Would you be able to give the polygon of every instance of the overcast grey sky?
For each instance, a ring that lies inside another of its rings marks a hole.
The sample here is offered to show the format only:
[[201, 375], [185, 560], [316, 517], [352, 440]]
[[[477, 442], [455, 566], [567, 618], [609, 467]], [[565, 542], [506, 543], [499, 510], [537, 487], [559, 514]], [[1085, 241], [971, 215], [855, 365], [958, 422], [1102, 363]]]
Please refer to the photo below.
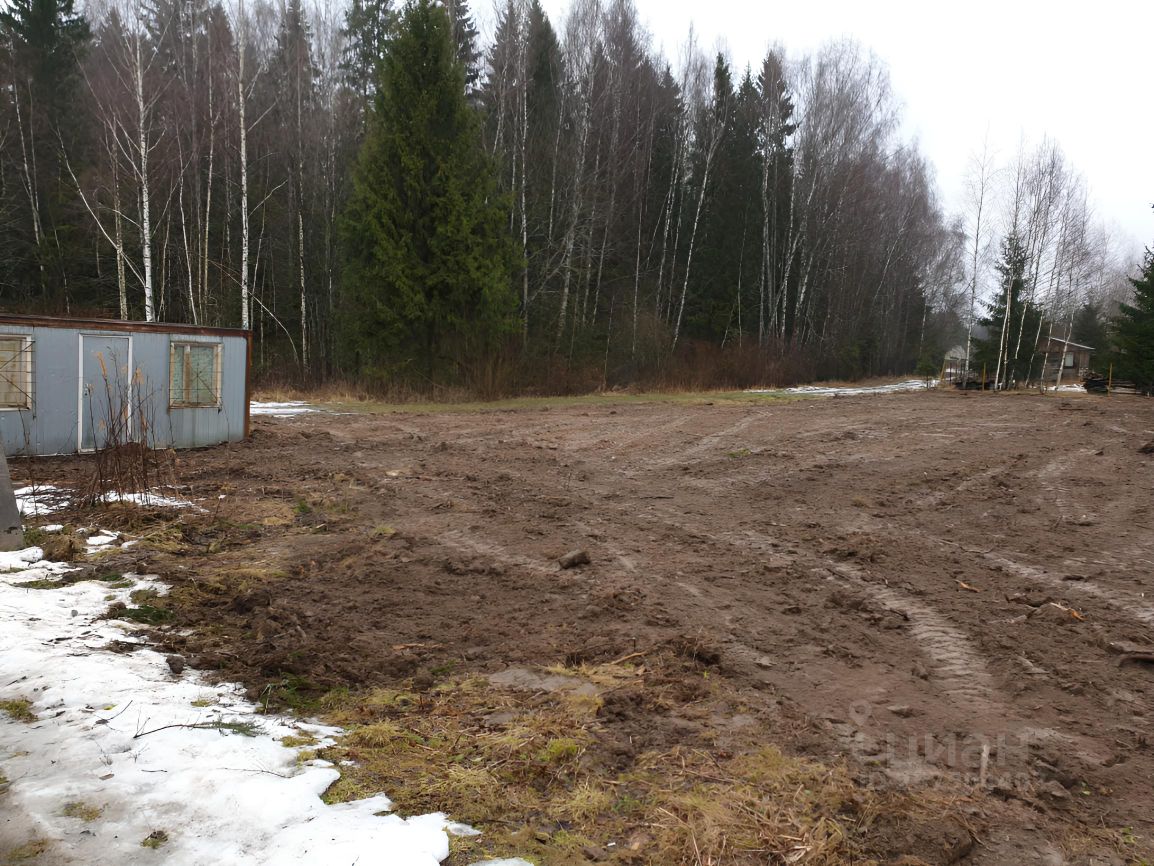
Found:
[[[988, 129], [990, 147], [1004, 163], [1013, 157], [1023, 136], [1032, 146], [1048, 135], [1060, 145], [1073, 167], [1084, 175], [1100, 221], [1117, 227], [1122, 242], [1138, 251], [1154, 242], [1154, 1], [1099, 0], [1090, 4], [1031, 0], [975, 0], [913, 3], [894, 0], [696, 0], [634, 0], [655, 45], [675, 64], [692, 21], [704, 49], [724, 47], [737, 70], [757, 64], [771, 43], [781, 43], [792, 57], [811, 52], [828, 40], [849, 36], [887, 62], [895, 94], [903, 103], [907, 134], [917, 138], [935, 168], [946, 207], [959, 208], [962, 183], [971, 155], [980, 152]], [[541, 0], [560, 35], [569, 0]]]

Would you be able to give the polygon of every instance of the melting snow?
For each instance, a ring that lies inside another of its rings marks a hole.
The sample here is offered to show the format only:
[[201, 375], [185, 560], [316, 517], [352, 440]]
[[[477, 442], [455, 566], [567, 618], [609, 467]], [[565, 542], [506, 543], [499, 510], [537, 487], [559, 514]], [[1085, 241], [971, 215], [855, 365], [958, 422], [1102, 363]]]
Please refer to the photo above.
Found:
[[23, 517], [37, 516], [47, 514], [67, 506], [69, 499], [68, 492], [49, 485], [40, 485], [20, 488], [14, 491], [20, 513]]
[[[456, 830], [440, 813], [404, 819], [387, 813], [392, 805], [384, 795], [335, 806], [324, 805], [319, 796], [339, 775], [329, 762], [298, 759], [298, 751], [284, 746], [277, 739], [306, 730], [324, 739], [339, 731], [258, 714], [237, 685], [208, 685], [196, 672], [174, 677], [161, 655], [143, 646], [129, 653], [105, 649], [114, 640], [122, 647], [140, 642], [116, 623], [98, 618], [112, 600], [127, 601], [132, 589], [158, 586], [147, 578], [133, 578], [133, 586], [114, 588], [95, 580], [46, 589], [21, 588], [18, 583], [64, 574], [70, 566], [42, 561], [39, 548], [0, 554], [0, 700], [29, 699], [36, 722], [17, 721], [0, 712], [0, 770], [9, 781], [4, 813], [6, 835], [46, 840], [54, 856], [74, 862], [198, 866], [203, 863], [320, 866], [355, 863], [365, 866], [434, 866], [448, 855], [447, 829]], [[62, 814], [69, 802], [100, 810], [92, 822]], [[140, 844], [156, 830], [168, 836], [158, 853]], [[220, 726], [238, 723], [258, 729], [249, 737]]]
[[316, 408], [302, 401], [268, 402], [252, 401], [250, 405], [250, 415], [270, 415], [276, 417], [286, 417], [319, 411]]
[[925, 390], [934, 387], [938, 384], [937, 380], [915, 379], [909, 379], [901, 382], [870, 386], [826, 386], [810, 385], [781, 389], [749, 389], [746, 393], [766, 394], [771, 393], [793, 393], [819, 396], [830, 395], [877, 394]]
[[[65, 508], [71, 504], [72, 492], [48, 485], [42, 485], [35, 487], [24, 487], [15, 491], [18, 507], [23, 517], [43, 516]], [[107, 503], [121, 502], [156, 508], [188, 508], [196, 510], [204, 510], [187, 499], [150, 490], [140, 493], [122, 493], [113, 491], [105, 494], [102, 500]], [[60, 531], [63, 527], [57, 523], [41, 528], [47, 532]]]
[[180, 497], [164, 495], [151, 490], [140, 493], [130, 493], [108, 492], [103, 498], [105, 502], [110, 503], [117, 502], [134, 504], [146, 507], [163, 508], [187, 508], [201, 511], [205, 510], [188, 500]]

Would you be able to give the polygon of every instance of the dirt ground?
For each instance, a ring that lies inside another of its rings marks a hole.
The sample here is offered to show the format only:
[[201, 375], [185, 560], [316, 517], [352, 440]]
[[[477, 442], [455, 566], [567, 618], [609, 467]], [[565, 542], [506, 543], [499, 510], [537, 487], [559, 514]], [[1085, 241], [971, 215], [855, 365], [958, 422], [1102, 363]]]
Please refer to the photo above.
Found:
[[[178, 456], [175, 476], [209, 513], [184, 519], [179, 538], [150, 538], [132, 567], [158, 572], [174, 585], [171, 623], [153, 631], [161, 646], [247, 686], [270, 705], [308, 707], [323, 695], [391, 688], [432, 695], [442, 680], [473, 675], [537, 701], [574, 683], [556, 670], [629, 665], [631, 680], [595, 686], [585, 768], [619, 779], [646, 754], [692, 754], [715, 764], [765, 745], [843, 772], [857, 795], [882, 797], [867, 821], [840, 801], [835, 816], [853, 837], [830, 862], [1145, 863], [1154, 858], [1154, 459], [1138, 450], [1154, 438], [1154, 401], [1137, 398], [930, 393], [761, 402], [614, 403], [437, 413], [326, 412], [257, 421], [251, 442]], [[582, 845], [587, 860], [646, 862], [645, 834]], [[683, 854], [685, 862], [803, 862], [811, 843], [775, 848], [766, 841], [759, 856]], [[81, 473], [83, 464], [71, 459], [36, 472]], [[589, 562], [563, 569], [559, 557], [585, 551]]]

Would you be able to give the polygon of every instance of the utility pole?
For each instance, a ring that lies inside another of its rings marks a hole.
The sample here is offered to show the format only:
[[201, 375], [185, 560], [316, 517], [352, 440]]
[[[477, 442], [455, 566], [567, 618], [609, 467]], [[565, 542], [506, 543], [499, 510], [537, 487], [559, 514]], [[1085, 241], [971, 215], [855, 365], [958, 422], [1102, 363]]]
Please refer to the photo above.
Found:
[[4, 450], [0, 446], [0, 551], [10, 551], [23, 549], [25, 545], [21, 517], [17, 504], [11, 481]]

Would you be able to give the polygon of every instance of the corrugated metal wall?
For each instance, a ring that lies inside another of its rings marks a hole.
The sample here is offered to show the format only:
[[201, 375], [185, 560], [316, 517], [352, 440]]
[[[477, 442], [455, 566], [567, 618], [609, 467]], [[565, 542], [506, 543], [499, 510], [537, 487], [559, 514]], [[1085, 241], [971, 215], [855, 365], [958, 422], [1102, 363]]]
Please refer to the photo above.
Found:
[[[148, 428], [148, 444], [153, 447], [190, 448], [243, 439], [247, 393], [247, 341], [243, 333], [202, 335], [128, 329], [120, 330], [0, 323], [0, 336], [17, 335], [31, 339], [31, 409], [0, 408], [0, 438], [7, 454], [69, 454], [100, 440], [108, 422], [109, 391], [114, 406], [120, 405], [131, 381], [134, 432]], [[220, 344], [221, 366], [219, 405], [206, 407], [176, 407], [170, 405], [170, 355], [172, 343]]]

